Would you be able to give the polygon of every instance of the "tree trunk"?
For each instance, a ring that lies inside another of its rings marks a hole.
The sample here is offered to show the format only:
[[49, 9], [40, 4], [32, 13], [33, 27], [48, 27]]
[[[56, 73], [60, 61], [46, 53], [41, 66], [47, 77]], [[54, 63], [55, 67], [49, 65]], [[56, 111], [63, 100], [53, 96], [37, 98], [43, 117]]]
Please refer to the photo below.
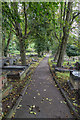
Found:
[[39, 58], [40, 56], [40, 51], [37, 51], [38, 55]]
[[60, 46], [59, 45], [56, 53], [54, 57], [54, 61], [56, 61], [58, 59], [60, 50]]
[[63, 37], [60, 48], [60, 51], [57, 63], [57, 67], [61, 67], [62, 65], [65, 52], [66, 48], [67, 42], [68, 37], [65, 38]]
[[2, 43], [2, 56], [4, 56], [4, 52], [5, 44], [5, 34], [3, 32]]
[[7, 47], [6, 45], [4, 54], [7, 58], [7, 53], [9, 45], [11, 38], [11, 31], [10, 29], [9, 37], [7, 43]]
[[20, 43], [20, 51], [21, 61], [22, 65], [26, 65], [26, 60], [25, 51], [25, 47], [24, 40], [21, 38], [19, 39]]
[[57, 63], [57, 66], [60, 67], [62, 66], [64, 55], [66, 49], [67, 41], [69, 35], [70, 25], [69, 27], [71, 16], [70, 18], [72, 11], [72, 2], [68, 2], [68, 7], [66, 15], [65, 26], [63, 28], [63, 34], [62, 41], [60, 47], [60, 51]]

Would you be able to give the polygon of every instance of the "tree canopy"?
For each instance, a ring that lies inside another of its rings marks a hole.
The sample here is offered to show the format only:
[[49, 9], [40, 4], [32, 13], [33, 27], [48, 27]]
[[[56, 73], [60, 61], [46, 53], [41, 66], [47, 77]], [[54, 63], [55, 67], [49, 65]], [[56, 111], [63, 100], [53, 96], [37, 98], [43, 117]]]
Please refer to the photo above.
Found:
[[[64, 56], [64, 52], [65, 54], [67, 44], [69, 41], [69, 34], [74, 34], [74, 30], [76, 29], [76, 26], [73, 25], [77, 24], [78, 26], [79, 21], [78, 17], [80, 13], [79, 9], [78, 8], [78, 3], [76, 2], [2, 2], [2, 14], [3, 38], [3, 43], [6, 43], [3, 48], [4, 49], [2, 50], [7, 52], [11, 38], [12, 34], [16, 35], [16, 42], [19, 47], [22, 64], [26, 64], [26, 57], [25, 55], [26, 47], [30, 41], [35, 43], [35, 48], [39, 55], [46, 51], [50, 49], [53, 50], [53, 49], [59, 51], [55, 53], [57, 54], [58, 52], [58, 59], [57, 66], [61, 66]], [[6, 38], [7, 35], [7, 40]]]

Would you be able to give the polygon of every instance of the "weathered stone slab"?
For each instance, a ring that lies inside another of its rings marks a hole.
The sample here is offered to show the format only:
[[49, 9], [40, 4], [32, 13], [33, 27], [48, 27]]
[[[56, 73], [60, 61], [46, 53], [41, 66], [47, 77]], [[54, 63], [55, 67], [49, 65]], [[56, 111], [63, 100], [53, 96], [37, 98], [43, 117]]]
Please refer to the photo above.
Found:
[[69, 72], [70, 70], [71, 69], [60, 68], [56, 67], [55, 70], [55, 71], [64, 72]]
[[9, 57], [2, 59], [2, 68], [3, 66], [16, 65], [17, 63], [17, 59], [15, 58], [9, 58], [11, 57], [7, 58]]
[[14, 80], [16, 79], [20, 80], [18, 79], [22, 80], [26, 75], [28, 68], [28, 66], [16, 66], [16, 68], [14, 67], [15, 68], [11, 67], [9, 70], [11, 70], [11, 68], [14, 68], [12, 70], [8, 75], [7, 73], [7, 78], [12, 80], [9, 80], [15, 82]]
[[70, 81], [74, 88], [75, 89], [80, 89], [80, 71], [70, 71]]
[[8, 70], [22, 70], [26, 69], [26, 66], [5, 66], [1, 69], [5, 70], [3, 69]]

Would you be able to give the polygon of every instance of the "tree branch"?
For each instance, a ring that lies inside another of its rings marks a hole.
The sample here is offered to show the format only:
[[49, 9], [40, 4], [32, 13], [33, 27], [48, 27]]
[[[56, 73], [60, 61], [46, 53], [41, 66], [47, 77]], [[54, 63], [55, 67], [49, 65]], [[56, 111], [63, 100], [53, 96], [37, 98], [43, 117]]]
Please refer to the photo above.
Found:
[[66, 5], [66, 1], [65, 3], [64, 10], [63, 20], [64, 22], [65, 17]]
[[28, 37], [31, 33], [31, 31], [28, 33], [27, 33], [26, 37], [24, 34], [23, 39], [27, 39]]
[[26, 11], [25, 2], [23, 3], [24, 5], [24, 9], [25, 21], [25, 36], [27, 33], [27, 15]]
[[55, 31], [54, 33], [56, 38], [59, 40], [59, 39], [57, 35]]
[[78, 12], [75, 16], [74, 14], [76, 13], [73, 13], [73, 17], [69, 25], [71, 25], [72, 24], [74, 19], [78, 16], [79, 16], [80, 12]]

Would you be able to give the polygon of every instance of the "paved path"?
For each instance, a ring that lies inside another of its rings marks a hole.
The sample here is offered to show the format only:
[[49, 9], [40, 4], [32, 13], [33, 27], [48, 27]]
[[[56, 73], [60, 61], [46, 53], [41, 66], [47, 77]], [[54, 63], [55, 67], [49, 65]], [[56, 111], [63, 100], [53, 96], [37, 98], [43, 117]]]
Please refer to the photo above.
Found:
[[[56, 86], [55, 82], [53, 80], [49, 70], [48, 61], [48, 56], [45, 58], [44, 58], [36, 69], [33, 75], [32, 74], [32, 79], [31, 83], [26, 92], [20, 104], [20, 108], [16, 110], [15, 118], [72, 118], [72, 116], [69, 109], [67, 105], [65, 104], [64, 99], [61, 94], [57, 87]], [[36, 113], [34, 114], [30, 114], [29, 111], [30, 113], [29, 107], [33, 105], [33, 111]]]

